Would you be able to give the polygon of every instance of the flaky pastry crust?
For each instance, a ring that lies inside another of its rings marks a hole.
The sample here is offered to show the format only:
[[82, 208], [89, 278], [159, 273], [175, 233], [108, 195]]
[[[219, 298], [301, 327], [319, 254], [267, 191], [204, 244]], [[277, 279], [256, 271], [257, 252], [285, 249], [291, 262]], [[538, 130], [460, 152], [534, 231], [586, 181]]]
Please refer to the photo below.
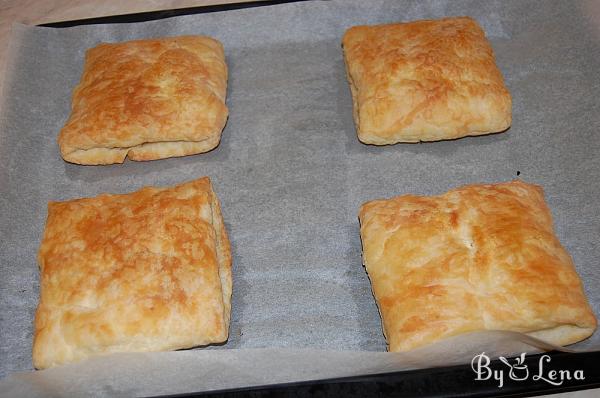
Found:
[[458, 17], [413, 22], [370, 26], [356, 26], [347, 30], [342, 41], [348, 78], [353, 98], [354, 116], [358, 137], [363, 143], [381, 145], [402, 142], [434, 141], [504, 131], [511, 125], [511, 97], [503, 82], [503, 78], [495, 63], [494, 54], [484, 32], [474, 19], [467, 17]]
[[427, 197], [408, 195], [365, 203], [359, 211], [363, 248], [363, 259], [382, 318], [383, 327], [390, 351], [405, 351], [462, 333], [485, 330], [506, 330], [522, 332], [559, 345], [571, 344], [590, 336], [596, 328], [596, 319], [587, 301], [571, 258], [554, 234], [551, 216], [540, 187], [518, 181], [489, 185], [470, 185], [450, 191], [444, 195]]
[[95, 355], [118, 352], [172, 350], [222, 342], [227, 339], [230, 314], [230, 300], [232, 287], [230, 246], [224, 227], [218, 200], [207, 177], [169, 188], [146, 187], [134, 193], [118, 195], [103, 194], [97, 197], [49, 203], [47, 224], [39, 251], [40, 279], [40, 300], [36, 314], [33, 353], [34, 366], [40, 369], [83, 359]]
[[169, 38], [131, 41], [111, 44], [103, 43], [87, 51], [83, 74], [80, 82], [73, 92], [71, 115], [59, 135], [58, 141], [62, 157], [69, 162], [81, 164], [101, 164], [122, 163], [126, 157], [135, 160], [150, 160], [194, 154], [209, 151], [218, 145], [229, 112], [225, 104], [227, 81], [227, 69], [222, 45], [219, 41], [205, 36], [182, 36]]

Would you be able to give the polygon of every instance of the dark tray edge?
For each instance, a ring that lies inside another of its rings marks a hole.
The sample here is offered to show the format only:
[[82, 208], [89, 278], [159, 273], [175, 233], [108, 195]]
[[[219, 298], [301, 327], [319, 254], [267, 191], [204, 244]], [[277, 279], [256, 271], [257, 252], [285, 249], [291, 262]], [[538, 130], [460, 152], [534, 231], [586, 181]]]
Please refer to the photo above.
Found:
[[[224, 390], [167, 395], [169, 397], [239, 397], [243, 396], [262, 397], [281, 396], [285, 397], [312, 396], [334, 396], [355, 397], [378, 396], [427, 397], [470, 397], [474, 398], [495, 396], [500, 397], [521, 397], [568, 392], [596, 388], [600, 388], [600, 367], [596, 366], [600, 358], [600, 351], [576, 353], [554, 352], [526, 356], [525, 363], [530, 371], [530, 378], [526, 381], [513, 381], [505, 375], [504, 386], [500, 389], [496, 380], [481, 381], [475, 380], [475, 374], [469, 364], [358, 376], [307, 381], [229, 389]], [[544, 355], [550, 355], [552, 361], [544, 366], [544, 375], [550, 370], [573, 370], [580, 369], [584, 371], [585, 380], [564, 381], [561, 386], [554, 386], [542, 380], [532, 381], [533, 376], [539, 373], [539, 360]], [[489, 366], [492, 370], [508, 369], [500, 360], [493, 360]]]
[[242, 3], [233, 3], [205, 6], [191, 7], [166, 10], [162, 10], [107, 16], [57, 22], [40, 24], [41, 27], [64, 28], [83, 25], [102, 24], [131, 23], [144, 22], [168, 18], [178, 16], [227, 11], [259, 7], [266, 7], [280, 4], [307, 1], [308, 0], [259, 0]]

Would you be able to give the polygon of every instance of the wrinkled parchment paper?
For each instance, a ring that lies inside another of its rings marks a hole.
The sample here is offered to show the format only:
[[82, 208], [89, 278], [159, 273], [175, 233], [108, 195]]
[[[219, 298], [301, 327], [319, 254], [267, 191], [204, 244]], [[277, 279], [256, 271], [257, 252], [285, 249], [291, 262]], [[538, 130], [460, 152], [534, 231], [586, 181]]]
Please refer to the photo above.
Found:
[[[354, 1], [304, 2], [186, 16], [144, 23], [86, 26], [62, 29], [15, 26], [0, 122], [0, 377], [14, 375], [0, 383], [0, 392], [18, 386], [71, 395], [78, 386], [96, 394], [150, 395], [369, 373], [399, 369], [467, 362], [478, 352], [518, 352], [524, 343], [506, 344], [506, 335], [489, 334], [480, 346], [471, 341], [438, 347], [435, 355], [423, 353], [419, 360], [386, 353], [379, 316], [362, 263], [357, 209], [364, 201], [407, 193], [436, 195], [463, 184], [507, 181], [517, 177], [544, 187], [560, 241], [571, 253], [595, 313], [600, 314], [599, 264], [600, 198], [600, 7], [597, 2]], [[234, 289], [230, 339], [226, 345], [190, 351], [112, 356], [42, 372], [14, 374], [31, 370], [32, 324], [38, 297], [37, 251], [45, 223], [47, 202], [100, 194], [132, 192], [146, 185], [172, 185], [206, 175], [210, 176], [221, 202], [234, 257]], [[230, 116], [219, 147], [210, 153], [180, 158], [106, 166], [78, 166], [62, 161], [55, 138], [69, 114], [71, 93], [80, 78], [85, 50], [101, 42], [176, 35], [205, 33], [224, 43], [230, 75], [227, 100]], [[402, 144], [384, 147], [366, 146], [357, 140], [352, 118], [352, 103], [346, 78], [340, 42], [344, 30], [353, 25], [432, 18], [467, 14], [477, 19], [487, 33], [513, 99], [513, 125], [507, 133], [426, 144]], [[599, 333], [572, 347], [579, 350], [600, 349]]]
[[0, 383], [0, 395], [5, 396], [49, 397], [54, 396], [145, 396], [216, 390], [360, 375], [375, 374], [408, 369], [461, 364], [470, 362], [474, 354], [484, 353], [490, 357], [508, 353], [533, 352], [558, 348], [520, 334], [508, 332], [479, 332], [452, 338], [431, 346], [405, 353], [318, 350], [312, 349], [229, 349], [216, 351], [204, 350], [192, 350], [172, 352], [120, 354], [93, 358], [87, 361], [36, 372], [22, 372], [13, 374]]

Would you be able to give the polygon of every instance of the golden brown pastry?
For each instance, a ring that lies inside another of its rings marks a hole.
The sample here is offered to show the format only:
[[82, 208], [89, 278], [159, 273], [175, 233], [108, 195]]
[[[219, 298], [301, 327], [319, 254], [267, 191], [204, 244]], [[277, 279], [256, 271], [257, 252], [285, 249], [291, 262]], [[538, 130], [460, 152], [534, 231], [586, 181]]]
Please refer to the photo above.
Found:
[[134, 193], [118, 195], [103, 194], [97, 197], [49, 203], [47, 224], [39, 252], [40, 276], [40, 300], [36, 315], [33, 354], [34, 367], [40, 369], [83, 359], [94, 355], [117, 352], [172, 350], [222, 342], [228, 338], [232, 286], [230, 246], [223, 222], [219, 203], [208, 178], [204, 178], [169, 188], [146, 187]]
[[511, 97], [504, 84], [502, 76], [495, 63], [493, 51], [482, 30], [476, 21], [468, 17], [460, 17], [373, 26], [358, 26], [348, 29], [342, 39], [347, 72], [354, 104], [354, 117], [359, 139], [364, 143], [380, 145], [405, 142], [434, 141], [504, 131], [511, 125]]
[[363, 259], [382, 318], [383, 328], [390, 351], [405, 351], [462, 333], [485, 330], [506, 330], [522, 332], [558, 345], [570, 344], [590, 336], [596, 328], [596, 319], [587, 301], [571, 258], [554, 234], [551, 216], [540, 187], [517, 181], [488, 185], [472, 185], [452, 190], [443, 195], [429, 197], [408, 195], [365, 203], [360, 210], [361, 235], [363, 246]]
[[58, 140], [62, 157], [69, 162], [88, 165], [122, 163], [127, 155], [131, 160], [150, 160], [201, 153], [211, 150], [218, 145], [229, 112], [225, 104], [227, 81], [227, 68], [221, 43], [214, 39], [203, 36], [182, 36], [150, 40], [140, 40], [111, 44], [103, 43], [87, 51], [82, 79], [73, 94], [71, 115], [59, 135]]

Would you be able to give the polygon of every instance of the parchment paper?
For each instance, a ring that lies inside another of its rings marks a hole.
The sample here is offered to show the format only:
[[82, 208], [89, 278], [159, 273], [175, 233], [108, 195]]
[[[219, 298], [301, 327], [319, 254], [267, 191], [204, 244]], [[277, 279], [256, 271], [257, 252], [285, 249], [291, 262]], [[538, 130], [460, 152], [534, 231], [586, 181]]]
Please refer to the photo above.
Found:
[[[2, 385], [26, 378], [49, 378], [69, 368], [73, 385], [93, 374], [97, 380], [123, 381], [93, 390], [99, 394], [143, 394], [241, 386], [261, 382], [363, 373], [387, 369], [385, 347], [378, 313], [362, 263], [357, 208], [367, 200], [404, 194], [439, 194], [463, 184], [507, 181], [518, 177], [544, 187], [559, 239], [572, 255], [595, 313], [600, 314], [598, 271], [600, 219], [599, 94], [600, 76], [600, 6], [595, 2], [357, 1], [313, 1], [180, 17], [144, 23], [104, 25], [58, 29], [16, 26], [0, 124], [0, 355], [0, 377], [31, 369], [32, 324], [38, 297], [37, 251], [45, 223], [47, 201], [134, 191], [146, 185], [170, 185], [209, 175], [220, 198], [234, 256], [234, 289], [230, 339], [225, 346], [175, 353], [140, 354], [136, 376], [124, 370], [137, 354], [125, 354], [123, 363], [112, 357], [63, 368], [8, 378]], [[55, 138], [69, 114], [71, 93], [80, 78], [85, 50], [101, 42], [176, 35], [205, 33], [224, 43], [230, 74], [227, 103], [231, 113], [220, 146], [210, 153], [180, 158], [106, 166], [77, 166], [62, 161]], [[513, 125], [507, 133], [442, 142], [375, 147], [358, 142], [352, 119], [352, 104], [339, 42], [345, 29], [353, 25], [443, 17], [447, 15], [473, 15], [488, 33], [513, 100]], [[464, 362], [482, 347], [453, 345], [442, 349], [446, 363], [394, 361], [394, 369]], [[196, 384], [169, 383], [167, 373], [157, 371], [166, 358], [196, 371], [207, 370], [203, 377], [190, 377]], [[297, 354], [316, 366], [303, 372], [292, 366], [276, 366], [280, 373], [267, 371], [266, 363], [279, 363]], [[207, 363], [234, 372], [231, 363], [256, 364], [232, 377], [209, 370]], [[599, 333], [573, 348], [600, 349]], [[144, 372], [153, 390], [134, 390]], [[102, 375], [87, 370], [96, 363], [109, 373]], [[331, 367], [317, 364], [331, 359]], [[348, 361], [345, 354], [362, 360]], [[522, 349], [497, 345], [510, 351]], [[493, 343], [485, 351], [495, 351]]]

